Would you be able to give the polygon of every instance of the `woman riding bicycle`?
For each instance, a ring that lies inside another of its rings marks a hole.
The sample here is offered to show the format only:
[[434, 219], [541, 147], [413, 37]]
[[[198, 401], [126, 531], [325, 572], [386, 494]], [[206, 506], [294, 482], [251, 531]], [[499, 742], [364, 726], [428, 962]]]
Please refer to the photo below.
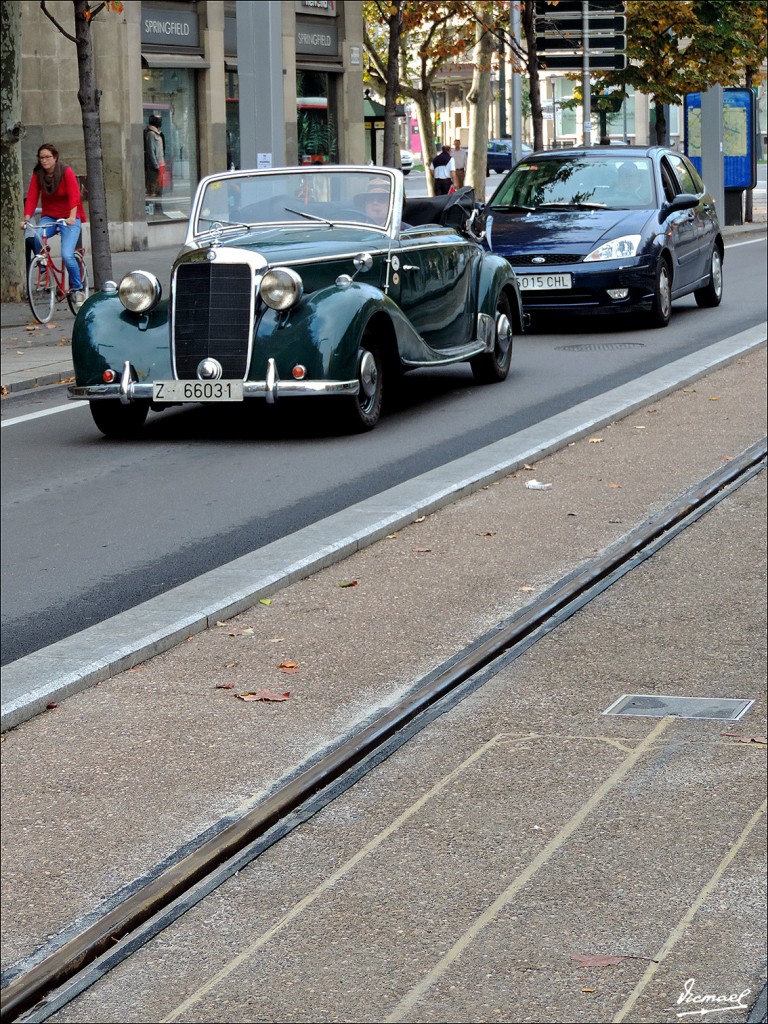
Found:
[[[62, 257], [68, 273], [70, 289], [74, 294], [74, 303], [76, 310], [84, 300], [83, 284], [78, 263], [74, 255], [80, 236], [82, 224], [85, 220], [77, 178], [72, 169], [59, 159], [59, 152], [52, 144], [42, 144], [37, 151], [38, 162], [33, 170], [24, 208], [25, 220], [21, 222], [22, 229], [33, 215], [40, 200], [42, 214], [33, 242], [36, 254], [41, 249], [41, 233], [47, 240], [60, 230]], [[55, 222], [61, 218], [67, 223], [60, 225]]]

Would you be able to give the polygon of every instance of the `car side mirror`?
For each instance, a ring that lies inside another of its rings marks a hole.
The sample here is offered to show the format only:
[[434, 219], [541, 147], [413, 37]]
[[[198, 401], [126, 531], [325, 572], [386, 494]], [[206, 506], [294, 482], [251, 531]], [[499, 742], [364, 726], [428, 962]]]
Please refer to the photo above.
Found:
[[679, 193], [671, 202], [665, 203], [660, 212], [659, 216], [661, 221], [672, 213], [694, 208], [699, 205], [699, 197], [689, 193]]

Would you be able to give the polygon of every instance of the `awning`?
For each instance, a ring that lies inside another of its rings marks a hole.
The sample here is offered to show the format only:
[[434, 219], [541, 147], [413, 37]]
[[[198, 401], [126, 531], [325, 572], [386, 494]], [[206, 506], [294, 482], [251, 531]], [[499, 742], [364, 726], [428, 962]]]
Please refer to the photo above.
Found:
[[186, 68], [194, 70], [200, 70], [209, 68], [210, 64], [202, 55], [183, 53], [141, 53], [142, 67], [149, 68]]

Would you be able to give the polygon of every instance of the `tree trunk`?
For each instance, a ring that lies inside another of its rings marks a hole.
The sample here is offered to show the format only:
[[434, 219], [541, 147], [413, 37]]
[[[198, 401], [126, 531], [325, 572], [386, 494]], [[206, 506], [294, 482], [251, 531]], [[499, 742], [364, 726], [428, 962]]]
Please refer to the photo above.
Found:
[[81, 107], [88, 190], [92, 256], [95, 289], [101, 290], [105, 282], [112, 278], [111, 249], [109, 239], [106, 194], [103, 171], [103, 155], [99, 109], [101, 93], [96, 87], [91, 22], [84, 17], [89, 7], [88, 0], [74, 0], [79, 83], [78, 98]]
[[658, 98], [654, 97], [655, 119], [656, 144], [662, 146], [666, 145], [667, 128], [664, 105]]
[[[532, 124], [533, 122], [533, 150], [537, 151], [544, 148], [543, 117], [541, 101], [540, 82], [534, 27], [535, 11], [533, 0], [527, 0], [522, 6], [521, 16], [522, 24], [528, 47], [528, 71]], [[553, 104], [553, 117], [557, 115]]]
[[433, 154], [433, 133], [432, 112], [430, 100], [430, 91], [419, 93], [415, 98], [417, 119], [419, 128], [422, 150], [422, 158], [425, 169], [425, 178], [429, 196], [434, 195], [434, 180], [430, 172], [429, 167]]
[[397, 135], [396, 108], [399, 89], [399, 56], [403, 17], [402, 6], [403, 0], [395, 0], [393, 12], [387, 20], [389, 28], [388, 59], [386, 77], [384, 130], [384, 144], [383, 165], [391, 167], [400, 167], [399, 147]]
[[16, 3], [1, 3], [0, 8], [0, 120], [0, 251], [2, 271], [0, 278], [0, 299], [4, 302], [19, 302], [25, 298], [25, 278], [24, 237], [19, 227], [23, 214], [23, 191], [19, 142], [24, 133], [21, 117], [20, 71], [21, 65], [21, 22], [20, 5]]
[[[472, 85], [467, 98], [469, 105], [469, 148], [467, 164], [466, 184], [471, 185], [475, 190], [475, 197], [478, 202], [484, 202], [486, 197], [487, 145], [488, 141], [488, 117], [490, 101], [490, 72], [491, 58], [494, 46], [494, 38], [482, 20], [477, 20], [475, 34], [476, 40], [473, 55], [474, 69]], [[478, 4], [478, 19], [484, 19], [488, 16], [483, 5]]]
[[[753, 206], [753, 189], [750, 188], [745, 190], [744, 220], [747, 224], [753, 222], [754, 213]], [[747, 68], [745, 74], [745, 86], [751, 93], [753, 78], [753, 68]], [[757, 140], [753, 137], [750, 145], [754, 146]], [[753, 97], [753, 102], [757, 103], [757, 97]], [[750, 123], [748, 130], [753, 129]]]

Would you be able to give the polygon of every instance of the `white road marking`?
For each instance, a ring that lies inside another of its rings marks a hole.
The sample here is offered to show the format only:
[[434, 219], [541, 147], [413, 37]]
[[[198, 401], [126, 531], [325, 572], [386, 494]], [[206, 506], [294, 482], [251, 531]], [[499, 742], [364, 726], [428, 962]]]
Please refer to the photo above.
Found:
[[28, 414], [4, 420], [0, 424], [1, 427], [5, 427], [18, 424], [64, 411], [80, 407], [78, 403], [69, 403], [69, 404], [58, 406]]

